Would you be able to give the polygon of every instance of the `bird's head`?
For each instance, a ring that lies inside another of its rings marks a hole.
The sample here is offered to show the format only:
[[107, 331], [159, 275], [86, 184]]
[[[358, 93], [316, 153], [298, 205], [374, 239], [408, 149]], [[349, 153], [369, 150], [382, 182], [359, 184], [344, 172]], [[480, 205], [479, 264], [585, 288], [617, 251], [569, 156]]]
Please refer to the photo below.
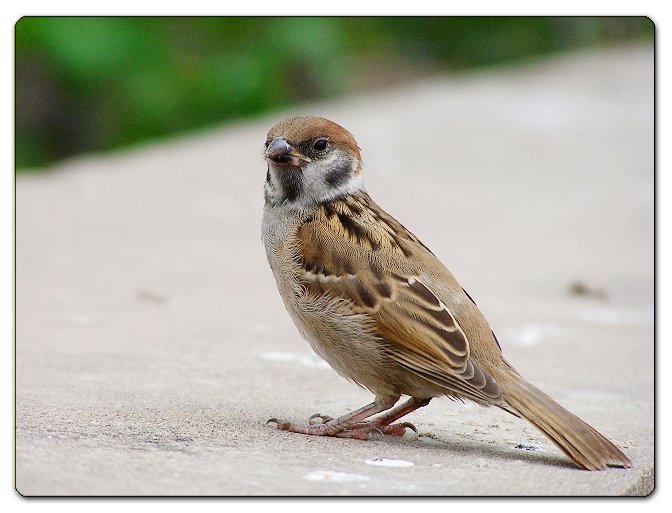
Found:
[[345, 129], [336, 123], [320, 117], [293, 117], [280, 122], [271, 129], [267, 136], [264, 155], [268, 164], [265, 191], [266, 202], [275, 205], [285, 203], [295, 204], [299, 209], [326, 202], [355, 192], [363, 188], [361, 176], [362, 163], [359, 149], [352, 135]]

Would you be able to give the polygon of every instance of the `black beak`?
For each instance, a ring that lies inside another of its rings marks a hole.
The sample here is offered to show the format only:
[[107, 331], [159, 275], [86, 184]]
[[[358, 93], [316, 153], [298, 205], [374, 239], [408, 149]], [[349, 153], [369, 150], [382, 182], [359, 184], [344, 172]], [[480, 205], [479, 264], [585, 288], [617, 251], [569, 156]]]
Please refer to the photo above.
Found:
[[311, 159], [301, 154], [283, 138], [277, 137], [270, 142], [265, 152], [265, 157], [277, 164], [283, 164], [295, 166], [301, 166], [311, 161]]

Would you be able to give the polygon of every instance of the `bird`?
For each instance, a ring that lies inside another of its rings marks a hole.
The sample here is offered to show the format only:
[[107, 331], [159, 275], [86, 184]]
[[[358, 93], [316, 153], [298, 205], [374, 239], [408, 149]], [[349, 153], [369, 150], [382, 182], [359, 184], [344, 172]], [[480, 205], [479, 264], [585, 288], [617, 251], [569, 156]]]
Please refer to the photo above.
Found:
[[[373, 432], [402, 436], [408, 428], [418, 430], [410, 423], [396, 421], [416, 409], [426, 406], [436, 396], [496, 407], [531, 422], [582, 470], [605, 470], [608, 466], [630, 468], [632, 463], [615, 444], [529, 382], [504, 358], [498, 339], [474, 301], [430, 249], [372, 199], [363, 184], [361, 151], [351, 133], [335, 122], [314, 115], [283, 119], [268, 131], [263, 155], [267, 164], [261, 239], [283, 303], [297, 328], [315, 352], [343, 377], [374, 394], [373, 402], [336, 418], [315, 413], [306, 424], [270, 419], [281, 430], [309, 435], [368, 439]], [[418, 193], [407, 196], [405, 201], [420, 200]]]

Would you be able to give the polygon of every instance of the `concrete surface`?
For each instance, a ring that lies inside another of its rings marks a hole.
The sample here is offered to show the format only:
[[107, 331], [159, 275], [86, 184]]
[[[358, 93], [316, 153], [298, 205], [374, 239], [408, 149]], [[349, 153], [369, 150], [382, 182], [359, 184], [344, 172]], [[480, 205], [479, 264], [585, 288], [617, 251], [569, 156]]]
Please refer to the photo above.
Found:
[[[122, 152], [71, 160], [44, 174], [21, 174], [17, 179], [17, 394], [16, 485], [24, 495], [372, 495], [589, 495], [648, 494], [653, 486], [653, 48], [628, 47], [562, 56], [516, 68], [503, 68], [427, 81], [382, 92], [313, 105], [224, 128]], [[354, 133], [363, 150], [368, 190], [377, 201], [410, 228], [446, 263], [490, 319], [507, 356], [525, 376], [623, 447], [635, 467], [590, 473], [578, 470], [532, 426], [501, 411], [439, 399], [409, 417], [422, 435], [359, 441], [291, 435], [264, 425], [274, 415], [299, 422], [316, 412], [338, 415], [369, 402], [370, 394], [348, 383], [311, 355], [283, 309], [259, 239], [265, 166], [261, 152], [267, 128], [285, 115], [310, 112], [333, 118]]]

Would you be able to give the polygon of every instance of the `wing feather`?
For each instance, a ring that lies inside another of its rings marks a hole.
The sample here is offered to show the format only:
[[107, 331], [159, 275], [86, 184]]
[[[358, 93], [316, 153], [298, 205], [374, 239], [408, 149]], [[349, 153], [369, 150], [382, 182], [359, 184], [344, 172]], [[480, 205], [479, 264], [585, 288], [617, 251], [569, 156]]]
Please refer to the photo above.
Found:
[[502, 397], [499, 385], [470, 358], [469, 341], [450, 309], [430, 288], [417, 270], [395, 268], [394, 274], [385, 263], [412, 260], [414, 252], [428, 251], [417, 239], [400, 224], [375, 206], [368, 196], [361, 192], [361, 197], [351, 196], [322, 206], [299, 230], [301, 265], [300, 280], [308, 292], [317, 296], [325, 295], [350, 301], [354, 313], [365, 313], [373, 319], [376, 332], [385, 344], [385, 349], [393, 360], [414, 374], [443, 388], [449, 393], [484, 403], [492, 403]]

